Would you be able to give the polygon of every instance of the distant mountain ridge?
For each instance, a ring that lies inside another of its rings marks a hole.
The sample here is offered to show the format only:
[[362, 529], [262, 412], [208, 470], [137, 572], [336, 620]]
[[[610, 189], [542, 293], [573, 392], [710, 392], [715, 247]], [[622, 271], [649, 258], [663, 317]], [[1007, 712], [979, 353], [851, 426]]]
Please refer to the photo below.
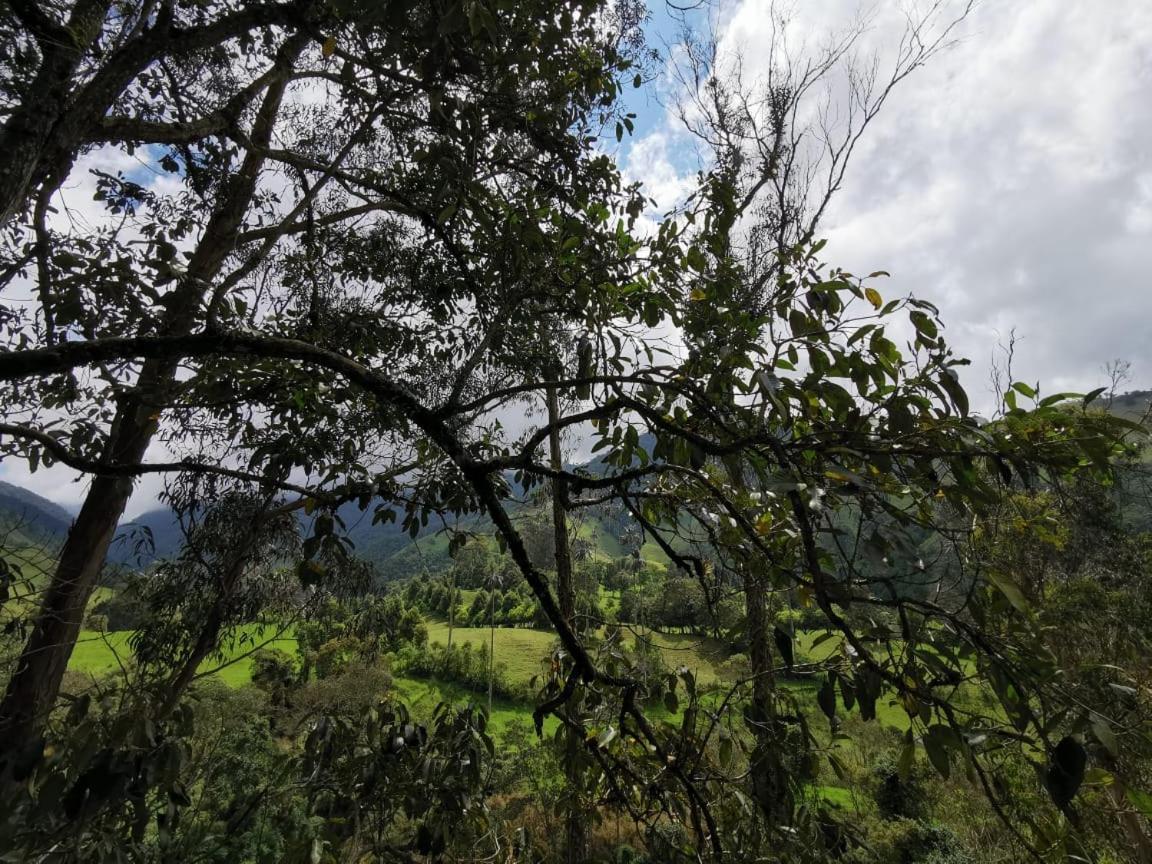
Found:
[[1107, 408], [1110, 412], [1126, 419], [1138, 422], [1142, 420], [1147, 416], [1152, 405], [1152, 390], [1142, 390], [1140, 391], [1131, 391], [1113, 396], [1110, 405], [1106, 396], [1101, 396], [1095, 404]]
[[[362, 512], [355, 503], [345, 504], [338, 512], [355, 547], [355, 554], [379, 566], [385, 579], [400, 578], [426, 568], [434, 571], [447, 566], [449, 562], [447, 538], [430, 523], [414, 542], [397, 522], [372, 524], [375, 502]], [[156, 560], [174, 555], [183, 543], [183, 532], [175, 513], [171, 509], [157, 508], [146, 512], [120, 525], [108, 556], [110, 563], [141, 568]], [[41, 542], [61, 541], [72, 523], [74, 516], [55, 502], [17, 486], [0, 480], [0, 527], [18, 527], [25, 537]], [[1130, 420], [1142, 420], [1152, 404], [1152, 389], [1115, 395], [1107, 407], [1112, 413]], [[597, 476], [608, 469], [600, 455], [595, 454], [587, 464], [568, 466]], [[605, 524], [593, 532], [600, 546], [613, 531]], [[640, 435], [639, 445], [650, 454], [655, 440], [651, 434]], [[140, 555], [138, 541], [147, 536], [152, 544], [151, 554]], [[306, 526], [311, 520], [301, 512], [301, 525]], [[1094, 405], [1106, 407], [1105, 397], [1100, 397]], [[612, 558], [614, 549], [605, 549], [601, 552]]]
[[[43, 496], [0, 480], [0, 531], [15, 531], [18, 535], [12, 542], [20, 544], [52, 545], [62, 542], [74, 519], [73, 514]], [[108, 554], [110, 563], [133, 567], [141, 567], [161, 558], [170, 557], [179, 551], [184, 539], [184, 533], [175, 512], [166, 508], [156, 508], [120, 524]], [[398, 553], [404, 558], [420, 557], [421, 552], [398, 523], [372, 523], [373, 506], [362, 512], [354, 502], [339, 509], [359, 556], [382, 565]], [[435, 530], [431, 525], [422, 534], [419, 541], [431, 563], [439, 564], [446, 557], [446, 543], [435, 538]], [[152, 548], [146, 552], [140, 543], [146, 539]], [[405, 563], [404, 570], [411, 569], [412, 563]], [[302, 523], [311, 521], [301, 514]]]
[[10, 483], [0, 481], [0, 525], [8, 530], [16, 529], [30, 539], [46, 540], [62, 538], [72, 524], [73, 516], [68, 511], [48, 499]]

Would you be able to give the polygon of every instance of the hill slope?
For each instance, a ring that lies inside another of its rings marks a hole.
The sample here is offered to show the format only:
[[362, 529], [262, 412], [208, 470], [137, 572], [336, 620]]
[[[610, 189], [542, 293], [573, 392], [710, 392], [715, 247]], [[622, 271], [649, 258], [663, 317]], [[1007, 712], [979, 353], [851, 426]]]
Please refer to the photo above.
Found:
[[73, 521], [73, 516], [63, 508], [43, 497], [10, 483], [0, 481], [0, 529], [9, 532], [17, 532], [28, 541], [48, 542], [62, 538]]

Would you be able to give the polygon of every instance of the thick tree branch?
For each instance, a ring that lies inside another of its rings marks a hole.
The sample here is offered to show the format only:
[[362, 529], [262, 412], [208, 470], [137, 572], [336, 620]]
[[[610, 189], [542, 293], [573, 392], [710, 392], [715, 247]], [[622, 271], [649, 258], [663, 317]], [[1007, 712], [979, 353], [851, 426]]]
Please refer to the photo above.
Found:
[[35, 442], [42, 446], [56, 461], [82, 472], [98, 476], [140, 476], [146, 474], [188, 472], [219, 475], [262, 485], [272, 484], [280, 490], [293, 492], [306, 498], [326, 503], [335, 500], [332, 496], [314, 489], [285, 481], [270, 481], [266, 476], [201, 461], [188, 459], [162, 463], [138, 463], [134, 464], [112, 463], [89, 459], [75, 453], [44, 431], [16, 424], [0, 423], [0, 434]]

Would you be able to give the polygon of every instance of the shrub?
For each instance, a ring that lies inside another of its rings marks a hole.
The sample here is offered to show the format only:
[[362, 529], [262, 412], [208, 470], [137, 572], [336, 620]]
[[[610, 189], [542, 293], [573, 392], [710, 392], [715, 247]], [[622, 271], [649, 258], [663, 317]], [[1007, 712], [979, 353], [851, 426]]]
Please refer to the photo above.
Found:
[[284, 704], [288, 693], [296, 683], [298, 672], [296, 661], [290, 655], [280, 649], [261, 649], [253, 654], [252, 683], [269, 695], [270, 701], [274, 704]]
[[916, 819], [926, 815], [927, 803], [924, 772], [915, 768], [905, 776], [901, 775], [895, 763], [890, 756], [884, 756], [873, 769], [873, 779], [875, 783], [873, 794], [880, 815], [887, 819]]
[[105, 628], [107, 632], [138, 630], [145, 624], [149, 616], [149, 608], [134, 590], [127, 589], [117, 593], [112, 597], [96, 604], [92, 609], [93, 616], [104, 616]]
[[490, 674], [494, 674], [493, 692], [500, 697], [517, 701], [530, 701], [535, 695], [529, 686], [509, 681], [504, 664], [497, 663], [494, 671], [490, 670], [487, 647], [483, 645], [477, 650], [469, 643], [447, 646], [436, 644], [420, 649], [410, 646], [403, 647], [393, 655], [393, 667], [398, 675], [440, 679], [458, 684], [474, 692], [487, 694]]

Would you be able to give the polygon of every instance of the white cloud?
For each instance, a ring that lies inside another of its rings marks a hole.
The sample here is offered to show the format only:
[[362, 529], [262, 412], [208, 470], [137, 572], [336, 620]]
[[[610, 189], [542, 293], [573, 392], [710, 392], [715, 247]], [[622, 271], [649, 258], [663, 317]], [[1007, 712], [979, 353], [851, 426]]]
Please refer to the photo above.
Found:
[[[1152, 5], [1143, 0], [984, 0], [961, 30], [963, 41], [902, 84], [863, 141], [844, 187], [825, 223], [827, 260], [861, 274], [884, 268], [893, 276], [877, 285], [888, 296], [912, 291], [939, 304], [953, 345], [975, 363], [965, 377], [977, 407], [984, 403], [989, 358], [998, 340], [1015, 326], [1022, 339], [1017, 352], [1018, 378], [1041, 381], [1047, 391], [1090, 388], [1101, 383], [1103, 362], [1116, 357], [1132, 360], [1136, 386], [1152, 387], [1152, 99]], [[631, 144], [622, 165], [629, 179], [640, 179], [659, 205], [648, 216], [663, 212], [692, 188], [695, 160], [687, 137], [668, 118]], [[810, 0], [794, 4], [793, 44], [818, 45], [822, 35], [846, 27], [858, 6], [856, 0]], [[731, 40], [742, 44], [748, 71], [753, 73], [769, 33], [768, 0], [744, 0], [722, 19]], [[58, 468], [28, 476], [26, 467], [8, 459], [0, 476], [63, 502], [78, 500], [83, 489], [72, 472]], [[899, 2], [881, 0], [864, 48], [891, 46], [902, 25]], [[79, 169], [63, 195], [69, 207], [91, 221], [100, 217], [88, 175]], [[132, 505], [150, 506], [161, 480], [143, 480]], [[139, 170], [139, 162], [122, 156], [114, 168]]]
[[670, 133], [666, 130], [658, 130], [638, 139], [630, 146], [623, 167], [624, 174], [630, 180], [642, 180], [645, 195], [656, 201], [655, 211], [663, 213], [678, 203], [692, 190], [693, 174], [679, 172], [670, 155]]
[[[1016, 356], [1019, 377], [1041, 381], [1046, 390], [1088, 389], [1101, 383], [1103, 363], [1115, 356], [1133, 361], [1134, 386], [1152, 387], [1152, 157], [1152, 5], [1143, 0], [987, 1], [977, 7], [960, 31], [962, 41], [902, 84], [868, 132], [824, 225], [828, 260], [855, 272], [890, 271], [893, 278], [877, 286], [888, 295], [912, 291], [939, 304], [953, 345], [975, 362], [965, 379], [978, 404], [985, 402], [988, 361], [998, 339], [1014, 326], [1023, 338]], [[768, 32], [768, 0], [745, 0], [729, 17], [728, 44], [743, 44], [746, 70], [752, 74]], [[849, 21], [856, 4], [847, 0], [820, 0], [794, 6], [799, 33], [829, 32]], [[884, 1], [867, 36], [868, 46], [891, 46], [900, 34], [899, 5]]]

